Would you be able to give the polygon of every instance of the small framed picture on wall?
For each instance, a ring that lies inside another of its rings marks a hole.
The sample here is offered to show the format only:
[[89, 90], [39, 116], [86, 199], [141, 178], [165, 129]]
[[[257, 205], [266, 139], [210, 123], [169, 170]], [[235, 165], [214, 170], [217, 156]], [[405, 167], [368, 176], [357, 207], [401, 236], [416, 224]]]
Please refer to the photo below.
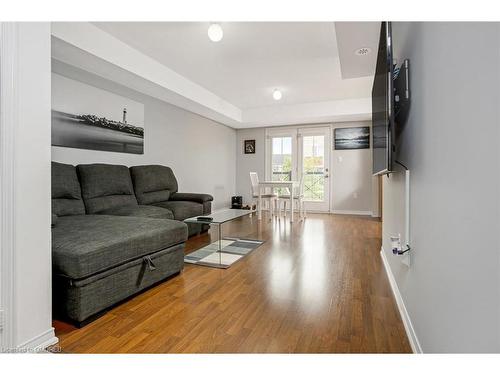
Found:
[[245, 140], [244, 143], [244, 153], [247, 154], [255, 154], [255, 140]]

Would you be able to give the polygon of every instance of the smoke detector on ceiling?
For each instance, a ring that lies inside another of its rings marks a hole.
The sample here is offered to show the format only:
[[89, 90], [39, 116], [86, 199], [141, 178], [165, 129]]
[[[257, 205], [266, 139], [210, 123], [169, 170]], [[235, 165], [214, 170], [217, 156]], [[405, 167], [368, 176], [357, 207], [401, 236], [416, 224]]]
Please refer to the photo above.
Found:
[[371, 48], [367, 47], [363, 47], [356, 50], [355, 51], [355, 55], [360, 56], [365, 56], [371, 53]]

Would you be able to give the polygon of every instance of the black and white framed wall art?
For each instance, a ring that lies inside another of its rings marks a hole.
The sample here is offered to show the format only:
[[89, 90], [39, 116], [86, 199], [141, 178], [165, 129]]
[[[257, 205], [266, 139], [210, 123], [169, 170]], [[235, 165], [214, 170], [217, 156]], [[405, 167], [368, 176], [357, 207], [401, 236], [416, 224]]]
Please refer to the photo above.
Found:
[[351, 128], [334, 128], [334, 150], [340, 150], [365, 149], [370, 148], [370, 127], [353, 127]]
[[95, 150], [140, 154], [144, 154], [144, 105], [130, 99], [72, 79], [53, 73], [52, 78], [52, 145], [57, 146]]
[[255, 154], [255, 145], [256, 141], [254, 140], [245, 140], [244, 143], [244, 153], [247, 154]]

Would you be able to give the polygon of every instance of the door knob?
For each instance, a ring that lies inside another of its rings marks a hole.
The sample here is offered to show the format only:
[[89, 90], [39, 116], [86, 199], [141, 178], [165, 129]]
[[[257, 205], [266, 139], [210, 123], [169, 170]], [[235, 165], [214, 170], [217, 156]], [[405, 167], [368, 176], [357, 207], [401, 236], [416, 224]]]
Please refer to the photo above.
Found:
[[323, 177], [328, 178], [330, 176], [327, 174]]

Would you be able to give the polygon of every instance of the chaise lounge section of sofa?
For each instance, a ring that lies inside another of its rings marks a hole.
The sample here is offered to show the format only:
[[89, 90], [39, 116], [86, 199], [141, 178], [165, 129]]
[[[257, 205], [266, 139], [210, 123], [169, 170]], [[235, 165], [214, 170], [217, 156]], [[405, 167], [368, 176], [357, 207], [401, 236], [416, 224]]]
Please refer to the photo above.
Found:
[[[52, 238], [53, 268], [53, 304], [55, 317], [66, 320], [81, 326], [101, 312], [131, 296], [183, 270], [184, 244], [188, 237], [188, 228], [180, 219], [176, 219], [173, 211], [156, 205], [139, 204], [134, 190], [129, 168], [117, 165], [99, 164], [73, 166], [59, 163], [52, 163], [52, 201], [53, 221]], [[203, 210], [203, 203], [198, 203], [197, 210]]]

